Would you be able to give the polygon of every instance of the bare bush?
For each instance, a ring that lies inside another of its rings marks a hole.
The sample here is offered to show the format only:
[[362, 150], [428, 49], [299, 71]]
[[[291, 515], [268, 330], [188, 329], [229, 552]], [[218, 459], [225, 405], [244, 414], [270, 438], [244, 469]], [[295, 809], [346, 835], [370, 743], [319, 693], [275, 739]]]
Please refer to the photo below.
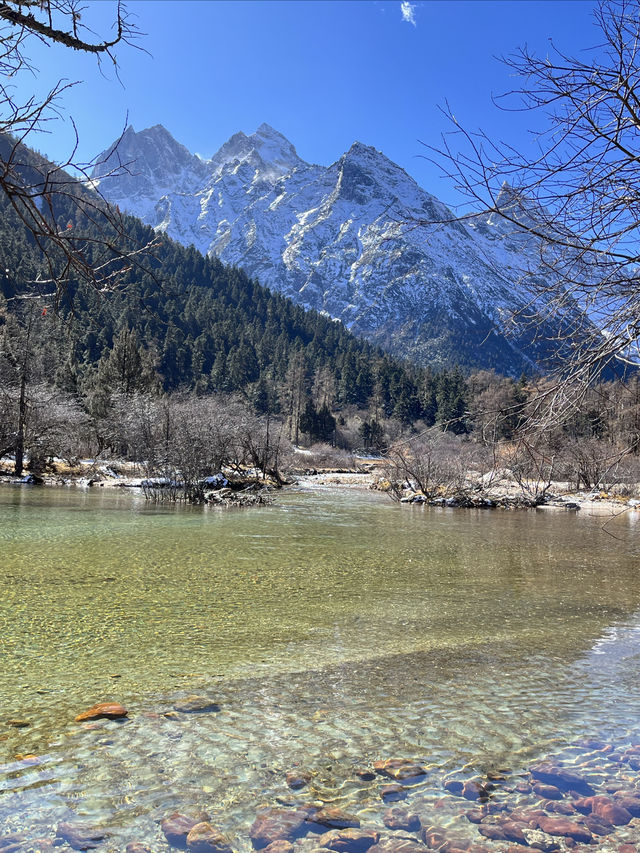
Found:
[[558, 475], [557, 449], [550, 445], [541, 434], [537, 436], [524, 436], [507, 447], [504, 451], [502, 457], [509, 471], [519, 488], [525, 502], [534, 506], [544, 503], [553, 481]]
[[471, 490], [473, 486], [467, 478], [468, 469], [474, 465], [469, 453], [472, 448], [471, 443], [450, 433], [443, 433], [436, 430], [431, 430], [419, 436], [396, 443], [389, 448], [385, 468], [387, 478], [391, 484], [391, 494], [399, 500], [405, 488], [419, 492], [429, 499], [445, 495], [460, 496]]

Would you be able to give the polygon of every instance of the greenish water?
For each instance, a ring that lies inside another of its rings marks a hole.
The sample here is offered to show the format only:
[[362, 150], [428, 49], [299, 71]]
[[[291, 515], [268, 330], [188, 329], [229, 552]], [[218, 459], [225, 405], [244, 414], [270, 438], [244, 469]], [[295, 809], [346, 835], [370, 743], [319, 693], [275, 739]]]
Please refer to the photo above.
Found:
[[[184, 805], [203, 806], [247, 850], [246, 830], [258, 805], [289, 796], [283, 773], [297, 764], [316, 774], [308, 797], [335, 802], [376, 820], [380, 797], [373, 788], [353, 783], [353, 768], [380, 758], [409, 755], [429, 763], [435, 793], [443, 775], [467, 765], [480, 771], [503, 766], [518, 769], [534, 758], [584, 737], [604, 737], [624, 743], [637, 737], [640, 693], [640, 513], [629, 512], [602, 529], [603, 518], [543, 512], [470, 511], [399, 507], [377, 494], [299, 491], [280, 496], [273, 508], [235, 511], [150, 506], [134, 495], [100, 491], [6, 488], [0, 489], [0, 714], [0, 746], [6, 762], [0, 770], [0, 824], [48, 836], [59, 821], [76, 817], [109, 827], [114, 851], [133, 838], [165, 849], [157, 821]], [[128, 722], [80, 726], [72, 721], [78, 711], [102, 700], [122, 701], [131, 711]], [[177, 698], [195, 693], [218, 699], [221, 713], [164, 718]], [[9, 718], [25, 718], [30, 726], [19, 730], [4, 724]], [[39, 764], [23, 764], [15, 755], [38, 754]]]

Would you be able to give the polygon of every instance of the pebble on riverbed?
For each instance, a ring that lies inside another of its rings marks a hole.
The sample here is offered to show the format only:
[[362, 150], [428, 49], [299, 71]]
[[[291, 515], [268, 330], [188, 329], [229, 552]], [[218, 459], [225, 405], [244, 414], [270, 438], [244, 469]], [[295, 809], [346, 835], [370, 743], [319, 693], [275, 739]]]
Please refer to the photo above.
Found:
[[22, 719], [10, 719], [6, 721], [6, 725], [11, 727], [20, 729], [29, 727], [31, 725], [29, 721]]
[[286, 780], [287, 786], [293, 790], [296, 790], [306, 786], [312, 780], [312, 774], [306, 771], [288, 771], [286, 774]]
[[409, 759], [386, 759], [388, 760], [374, 762], [373, 766], [377, 773], [391, 778], [397, 781], [406, 781], [419, 778], [426, 775], [427, 771], [423, 766]]

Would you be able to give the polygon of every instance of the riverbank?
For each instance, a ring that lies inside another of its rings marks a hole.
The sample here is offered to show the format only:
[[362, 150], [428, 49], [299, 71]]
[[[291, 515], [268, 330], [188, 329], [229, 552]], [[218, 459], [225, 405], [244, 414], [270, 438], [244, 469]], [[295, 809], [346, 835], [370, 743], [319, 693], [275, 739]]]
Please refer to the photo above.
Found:
[[[315, 470], [294, 468], [285, 475], [284, 488], [376, 491], [388, 493], [404, 506], [441, 506], [449, 508], [534, 508], [542, 510], [581, 511], [589, 514], [613, 517], [629, 511], [640, 518], [640, 484], [631, 484], [623, 488], [615, 487], [609, 492], [602, 490], [575, 490], [566, 482], [553, 482], [542, 491], [538, 483], [518, 483], [508, 476], [509, 472], [500, 472], [500, 477], [493, 474], [470, 474], [464, 489], [457, 493], [443, 493], [429, 496], [405, 483], [393, 490], [378, 459], [361, 460], [356, 468]], [[139, 464], [123, 461], [84, 460], [73, 468], [59, 461], [50, 470], [37, 475], [27, 473], [19, 479], [12, 475], [6, 462], [0, 470], [0, 484], [59, 486], [74, 486], [84, 488], [132, 489], [149, 492], [154, 500], [160, 500], [171, 484], [166, 478], [144, 476]], [[226, 471], [208, 480], [220, 480], [207, 490], [209, 504], [256, 505], [270, 502], [270, 493], [281, 486], [269, 478], [263, 479], [260, 472], [252, 471], [242, 475]]]
[[[618, 496], [599, 491], [573, 491], [567, 483], [553, 482], [542, 503], [535, 505], [536, 510], [582, 511], [591, 515], [614, 516], [631, 510], [640, 519], [640, 499], [629, 496]], [[427, 500], [423, 494], [408, 487], [404, 489], [400, 502], [403, 506], [410, 505], [418, 507], [428, 505], [454, 507], [484, 508], [501, 507], [519, 507], [532, 506], [522, 499], [523, 492], [516, 482], [504, 480], [494, 487], [484, 487], [479, 477], [476, 492], [472, 493], [467, 503], [461, 498], [443, 496]], [[297, 477], [297, 484], [305, 489], [336, 489], [350, 491], [389, 491], [389, 484], [379, 470], [374, 467], [369, 470], [356, 472], [336, 471], [323, 471], [314, 474], [306, 473]], [[640, 493], [640, 485], [631, 490], [632, 494]]]

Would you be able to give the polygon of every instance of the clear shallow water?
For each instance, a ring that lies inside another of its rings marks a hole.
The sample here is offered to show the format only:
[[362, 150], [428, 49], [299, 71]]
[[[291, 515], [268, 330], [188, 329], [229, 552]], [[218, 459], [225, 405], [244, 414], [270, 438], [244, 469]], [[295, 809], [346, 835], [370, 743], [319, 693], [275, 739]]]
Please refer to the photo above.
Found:
[[[379, 495], [299, 492], [281, 496], [273, 508], [237, 511], [152, 507], [130, 494], [95, 491], [6, 489], [0, 490], [0, 714], [0, 746], [6, 763], [0, 769], [0, 827], [51, 837], [59, 821], [77, 818], [107, 827], [112, 834], [104, 849], [117, 850], [134, 838], [167, 848], [157, 822], [173, 811], [202, 806], [233, 839], [236, 849], [249, 849], [247, 831], [258, 806], [292, 798], [284, 772], [299, 766], [315, 774], [311, 786], [297, 798], [334, 802], [380, 825], [380, 782], [362, 783], [352, 771], [382, 757], [412, 757], [431, 768], [427, 782], [411, 798], [426, 809], [441, 797], [443, 777], [464, 767], [480, 774], [499, 767], [519, 771], [535, 758], [554, 751], [570, 757], [575, 739], [600, 737], [624, 744], [638, 738], [640, 698], [640, 597], [638, 513], [629, 513], [608, 526], [615, 539], [602, 531], [602, 519], [542, 512], [467, 511], [398, 507]], [[76, 713], [103, 699], [121, 701], [131, 710], [127, 723], [74, 724]], [[220, 713], [163, 717], [177, 699], [193, 693], [219, 700]], [[31, 726], [17, 730], [3, 723], [21, 717]], [[15, 758], [37, 754], [38, 764]]]

